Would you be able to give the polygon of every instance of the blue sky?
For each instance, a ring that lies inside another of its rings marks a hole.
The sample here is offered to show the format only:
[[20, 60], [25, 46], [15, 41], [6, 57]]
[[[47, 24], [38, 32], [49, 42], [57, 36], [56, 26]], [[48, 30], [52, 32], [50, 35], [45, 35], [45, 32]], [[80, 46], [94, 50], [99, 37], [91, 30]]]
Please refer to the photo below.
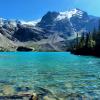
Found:
[[48, 11], [64, 11], [74, 8], [79, 8], [87, 12], [92, 15], [99, 16], [100, 16], [100, 0], [0, 0], [0, 17], [6, 18], [9, 19], [16, 19], [31, 20], [40, 18]]

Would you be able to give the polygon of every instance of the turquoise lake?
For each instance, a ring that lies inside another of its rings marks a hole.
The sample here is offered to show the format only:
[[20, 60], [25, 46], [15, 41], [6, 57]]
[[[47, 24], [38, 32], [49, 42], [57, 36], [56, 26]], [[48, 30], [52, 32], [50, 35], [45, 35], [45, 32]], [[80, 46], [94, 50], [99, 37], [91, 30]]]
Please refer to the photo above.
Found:
[[100, 97], [100, 58], [98, 58], [90, 56], [79, 56], [73, 55], [69, 53], [65, 52], [39, 52], [41, 53], [35, 52], [1, 52], [0, 55], [0, 95], [4, 95], [9, 94], [11, 93], [7, 93], [7, 90], [3, 90], [6, 88], [4, 87], [8, 87], [8, 92], [10, 89], [14, 91], [13, 92], [12, 94], [16, 94], [19, 92], [23, 92], [38, 91], [36, 87], [40, 87], [48, 89], [48, 90], [53, 92], [54, 94], [60, 96], [58, 95], [63, 96], [69, 93], [78, 93], [85, 94], [89, 96], [98, 97]]

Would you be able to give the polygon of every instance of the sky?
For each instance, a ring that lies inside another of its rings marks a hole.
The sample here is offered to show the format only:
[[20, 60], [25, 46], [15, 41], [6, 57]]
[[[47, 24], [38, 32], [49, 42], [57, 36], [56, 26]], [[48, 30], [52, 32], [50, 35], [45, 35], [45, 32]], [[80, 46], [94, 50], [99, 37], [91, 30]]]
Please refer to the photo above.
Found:
[[32, 20], [39, 19], [45, 14], [49, 11], [55, 11], [59, 12], [69, 10], [74, 8], [78, 8], [84, 11], [89, 12], [87, 13], [91, 15], [98, 16], [99, 18], [100, 14], [100, 0], [0, 0], [0, 17], [8, 19], [15, 19], [28, 20]]

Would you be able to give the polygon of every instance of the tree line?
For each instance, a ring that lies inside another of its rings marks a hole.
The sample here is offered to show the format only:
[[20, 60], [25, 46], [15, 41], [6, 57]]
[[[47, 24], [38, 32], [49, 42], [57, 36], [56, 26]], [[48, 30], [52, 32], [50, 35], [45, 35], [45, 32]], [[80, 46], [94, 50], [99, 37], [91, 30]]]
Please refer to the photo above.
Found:
[[91, 55], [100, 56], [100, 19], [99, 22], [98, 29], [94, 27], [93, 32], [87, 32], [89, 33], [83, 32], [81, 36], [82, 37], [79, 37], [79, 33], [77, 33], [76, 41], [75, 45], [71, 48], [71, 52], [75, 54], [86, 55]]

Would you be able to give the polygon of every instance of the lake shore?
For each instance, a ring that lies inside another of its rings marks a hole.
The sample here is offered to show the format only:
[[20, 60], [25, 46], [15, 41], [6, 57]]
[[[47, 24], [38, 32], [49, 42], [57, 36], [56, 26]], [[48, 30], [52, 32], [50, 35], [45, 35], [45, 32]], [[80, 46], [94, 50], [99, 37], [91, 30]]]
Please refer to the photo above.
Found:
[[75, 55], [90, 56], [99, 57], [100, 57], [100, 51], [99, 53], [100, 50], [99, 49], [97, 50], [98, 49], [94, 50], [96, 49], [86, 48], [82, 48], [78, 49], [73, 50], [75, 49], [71, 50], [68, 51]]

